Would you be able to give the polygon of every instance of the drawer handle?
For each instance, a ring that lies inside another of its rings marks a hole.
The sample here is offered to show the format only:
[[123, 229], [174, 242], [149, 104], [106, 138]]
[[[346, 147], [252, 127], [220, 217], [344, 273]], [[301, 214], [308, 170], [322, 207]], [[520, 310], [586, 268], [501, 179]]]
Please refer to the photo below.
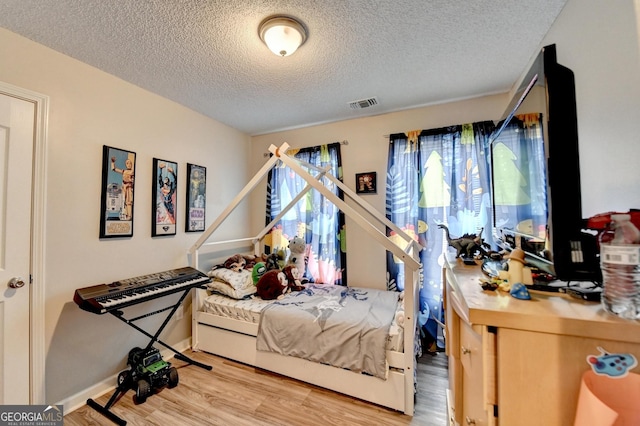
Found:
[[465, 420], [467, 425], [475, 425], [476, 423], [475, 419], [471, 419], [470, 417], [466, 416]]
[[471, 349], [469, 349], [463, 346], [464, 347], [461, 347], [462, 354], [467, 354], [471, 353]]

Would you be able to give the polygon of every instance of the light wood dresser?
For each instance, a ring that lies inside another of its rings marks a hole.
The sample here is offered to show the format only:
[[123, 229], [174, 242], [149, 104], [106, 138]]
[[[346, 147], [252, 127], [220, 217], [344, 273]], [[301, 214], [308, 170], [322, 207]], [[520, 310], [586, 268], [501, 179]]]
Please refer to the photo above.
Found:
[[532, 300], [519, 300], [504, 292], [483, 290], [478, 279], [485, 276], [479, 266], [466, 265], [447, 252], [443, 270], [444, 286], [446, 354], [449, 358], [449, 373], [448, 406], [451, 425], [550, 426], [571, 426], [575, 416], [582, 374], [591, 368], [587, 361], [589, 355], [600, 356], [599, 347], [610, 353], [630, 353], [640, 360], [640, 322], [622, 320], [603, 311], [599, 303], [582, 301], [564, 294], [531, 291]]

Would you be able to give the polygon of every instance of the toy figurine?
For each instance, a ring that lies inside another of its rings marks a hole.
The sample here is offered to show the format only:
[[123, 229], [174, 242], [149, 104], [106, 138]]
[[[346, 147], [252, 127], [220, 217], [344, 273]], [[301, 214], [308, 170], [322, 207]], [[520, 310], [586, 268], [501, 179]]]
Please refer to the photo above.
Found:
[[439, 224], [438, 227], [444, 230], [447, 241], [450, 246], [456, 249], [456, 259], [462, 256], [466, 258], [472, 258], [478, 251], [481, 257], [487, 257], [488, 254], [484, 247], [489, 247], [482, 238], [483, 229], [480, 229], [479, 235], [471, 234], [465, 234], [461, 237], [457, 238], [451, 238], [448, 227], [443, 224]]
[[531, 269], [525, 265], [525, 254], [522, 249], [516, 248], [507, 256], [508, 272], [508, 279], [511, 284], [517, 283], [528, 284], [533, 284]]

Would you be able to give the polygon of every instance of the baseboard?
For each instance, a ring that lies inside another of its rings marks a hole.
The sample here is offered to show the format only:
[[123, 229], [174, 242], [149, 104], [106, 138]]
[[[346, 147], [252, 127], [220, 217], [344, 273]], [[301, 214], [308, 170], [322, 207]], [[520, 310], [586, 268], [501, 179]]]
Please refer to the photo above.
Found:
[[[108, 392], [112, 392], [115, 390], [116, 386], [118, 372], [112, 376], [61, 401], [55, 403], [55, 405], [63, 405], [63, 409], [65, 414], [72, 412], [86, 404], [88, 398], [96, 399]], [[173, 348], [179, 352], [183, 352], [191, 348], [191, 339], [190, 337], [176, 344], [172, 345]], [[160, 351], [164, 359], [169, 360], [175, 356], [174, 352], [165, 348]]]

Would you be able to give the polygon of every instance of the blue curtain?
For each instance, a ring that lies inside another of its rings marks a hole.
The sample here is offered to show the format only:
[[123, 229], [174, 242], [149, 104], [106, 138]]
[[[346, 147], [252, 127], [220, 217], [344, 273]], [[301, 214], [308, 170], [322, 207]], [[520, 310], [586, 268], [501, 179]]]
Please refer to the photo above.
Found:
[[542, 241], [546, 240], [548, 212], [547, 203], [546, 166], [541, 113], [517, 115], [503, 131], [493, 144], [494, 194], [496, 225], [501, 228], [511, 229], [538, 238]]
[[[344, 224], [344, 214], [318, 191], [312, 189], [299, 201], [284, 216], [274, 227], [265, 240], [269, 251], [281, 249], [286, 250], [289, 240], [295, 236], [303, 238], [307, 244], [307, 255], [308, 259], [304, 277], [312, 282], [331, 284], [346, 284], [346, 246]], [[266, 224], [270, 223], [306, 186], [307, 182], [280, 161], [268, 174]], [[322, 168], [330, 167], [329, 173], [342, 181], [342, 168], [340, 142], [332, 144], [287, 151], [288, 155], [314, 166]], [[342, 191], [327, 178], [323, 177], [321, 183], [343, 200]], [[318, 172], [303, 165], [314, 177]]]
[[[495, 126], [491, 121], [442, 128], [390, 135], [386, 191], [386, 214], [389, 219], [427, 248], [420, 253], [422, 264], [419, 323], [421, 334], [430, 348], [443, 347], [443, 342], [438, 340], [438, 322], [444, 322], [442, 303], [442, 254], [447, 245], [443, 230], [437, 224], [447, 224], [452, 237], [483, 231], [482, 237], [489, 242], [491, 225], [489, 158], [489, 137]], [[404, 289], [404, 271], [391, 254], [387, 252], [388, 288]], [[387, 228], [387, 233], [393, 238], [392, 232]]]

